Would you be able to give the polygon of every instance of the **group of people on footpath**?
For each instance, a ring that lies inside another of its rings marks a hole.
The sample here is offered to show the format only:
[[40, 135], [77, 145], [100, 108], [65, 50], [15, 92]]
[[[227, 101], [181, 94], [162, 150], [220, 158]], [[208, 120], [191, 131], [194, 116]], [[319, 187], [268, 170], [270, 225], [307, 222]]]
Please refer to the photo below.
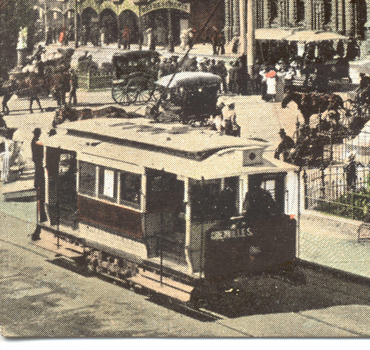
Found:
[[281, 102], [283, 99], [286, 92], [291, 90], [293, 83], [293, 81], [297, 75], [296, 69], [292, 66], [288, 67], [279, 63], [274, 66], [261, 66], [256, 80], [256, 84], [259, 88], [261, 92], [261, 96], [264, 101], [269, 102]]

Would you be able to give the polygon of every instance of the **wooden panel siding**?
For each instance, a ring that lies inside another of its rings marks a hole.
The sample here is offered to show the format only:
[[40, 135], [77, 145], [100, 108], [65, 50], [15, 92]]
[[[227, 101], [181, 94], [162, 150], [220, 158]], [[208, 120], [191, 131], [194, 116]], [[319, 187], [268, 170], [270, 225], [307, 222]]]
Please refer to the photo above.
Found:
[[105, 227], [125, 236], [130, 236], [136, 238], [142, 238], [141, 213], [101, 201], [79, 195], [78, 198], [78, 204], [80, 220], [86, 223]]

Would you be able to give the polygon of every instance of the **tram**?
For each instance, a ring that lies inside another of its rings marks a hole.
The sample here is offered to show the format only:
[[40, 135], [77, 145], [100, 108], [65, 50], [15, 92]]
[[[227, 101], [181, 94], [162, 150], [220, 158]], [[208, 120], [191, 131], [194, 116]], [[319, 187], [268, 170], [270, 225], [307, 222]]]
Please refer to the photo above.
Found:
[[[144, 118], [119, 119], [115, 118], [101, 118], [92, 120], [82, 120], [63, 124], [58, 127], [58, 134], [44, 140], [45, 202], [47, 221], [38, 223], [40, 235], [39, 245], [53, 247], [61, 255], [81, 261], [92, 271], [134, 284], [184, 302], [190, 302], [194, 289], [202, 283], [231, 278], [242, 274], [257, 273], [295, 260], [296, 238], [297, 182], [296, 167], [275, 159], [266, 152], [267, 143], [259, 140], [226, 136], [205, 128], [173, 123], [156, 123]], [[252, 228], [245, 219], [243, 204], [245, 196], [257, 182], [271, 195], [278, 211], [256, 222]]]

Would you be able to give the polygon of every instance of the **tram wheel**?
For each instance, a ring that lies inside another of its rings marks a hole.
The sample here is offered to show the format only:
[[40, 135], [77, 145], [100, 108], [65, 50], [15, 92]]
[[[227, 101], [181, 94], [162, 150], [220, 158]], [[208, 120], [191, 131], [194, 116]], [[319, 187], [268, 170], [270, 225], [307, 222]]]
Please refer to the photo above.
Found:
[[132, 100], [132, 96], [124, 85], [113, 85], [112, 90], [112, 97], [115, 102], [121, 105], [122, 105], [126, 106], [131, 104], [133, 102]]

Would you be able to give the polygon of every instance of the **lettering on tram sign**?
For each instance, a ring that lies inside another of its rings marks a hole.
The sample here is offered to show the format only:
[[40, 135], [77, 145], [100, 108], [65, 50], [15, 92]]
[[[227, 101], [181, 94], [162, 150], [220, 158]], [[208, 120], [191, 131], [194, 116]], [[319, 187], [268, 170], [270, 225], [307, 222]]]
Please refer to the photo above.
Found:
[[189, 13], [190, 13], [190, 4], [188, 3], [185, 4], [175, 0], [159, 0], [155, 2], [145, 6], [142, 6], [142, 13], [143, 15], [155, 10], [164, 9], [173, 9], [183, 11]]
[[237, 229], [229, 229], [214, 231], [211, 234], [211, 240], [220, 240], [236, 238], [242, 238], [250, 236], [249, 232], [248, 232], [247, 228], [241, 228]]

